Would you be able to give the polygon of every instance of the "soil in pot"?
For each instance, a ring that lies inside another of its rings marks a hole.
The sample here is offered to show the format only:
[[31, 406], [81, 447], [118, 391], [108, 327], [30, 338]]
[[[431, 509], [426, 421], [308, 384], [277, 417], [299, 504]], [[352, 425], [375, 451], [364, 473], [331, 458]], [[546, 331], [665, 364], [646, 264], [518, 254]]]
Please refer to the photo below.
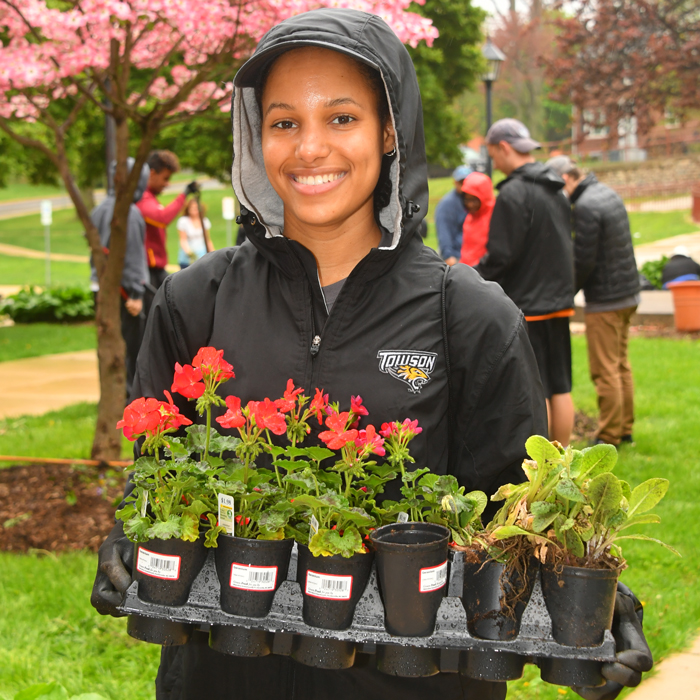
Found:
[[490, 650], [470, 650], [462, 653], [462, 662], [460, 666], [460, 672], [471, 679], [493, 682], [511, 681], [522, 677], [526, 658], [517, 654], [510, 652]]
[[193, 625], [162, 619], [149, 618], [141, 615], [129, 615], [127, 622], [127, 633], [132, 637], [138, 640], [163, 646], [177, 646], [186, 644], [192, 635]]
[[611, 629], [619, 570], [607, 569], [596, 569], [568, 566], [548, 565], [542, 568], [542, 585], [545, 602], [552, 621], [552, 634], [556, 642], [564, 645], [576, 647], [598, 646], [603, 642], [605, 629]]
[[379, 645], [377, 651], [377, 669], [386, 674], [401, 677], [428, 677], [440, 672], [440, 649], [409, 647], [394, 645]]
[[160, 540], [156, 539], [135, 545], [133, 578], [138, 582], [138, 596], [143, 601], [161, 605], [180, 606], [187, 602], [190, 590], [207, 557], [207, 551], [204, 546], [204, 538], [200, 537], [196, 542], [190, 542], [179, 539]]
[[298, 545], [297, 579], [301, 587], [303, 599], [303, 617], [306, 624], [325, 629], [338, 630], [347, 629], [352, 623], [355, 608], [363, 593], [368, 581], [374, 557], [373, 553], [356, 554], [348, 558], [338, 555], [327, 557], [314, 557], [306, 545]]
[[430, 523], [410, 522], [382, 526], [371, 533], [371, 540], [376, 550], [377, 568], [380, 591], [384, 605], [386, 629], [390, 634], [400, 636], [428, 636], [433, 633], [438, 609], [446, 592], [448, 569], [448, 548], [449, 530], [439, 525]]
[[537, 663], [540, 668], [542, 680], [555, 685], [574, 687], [600, 687], [606, 683], [601, 673], [602, 663], [596, 661], [554, 658], [538, 658]]
[[215, 553], [215, 563], [221, 590], [221, 609], [230, 614], [251, 617], [265, 617], [269, 612], [276, 591], [286, 578], [293, 544], [293, 540], [260, 540], [220, 535]]
[[529, 601], [538, 569], [537, 561], [531, 556], [520, 560], [522, 566], [507, 566], [495, 561], [482, 549], [465, 552], [463, 602], [467, 613], [468, 627], [471, 636], [493, 640], [507, 640], [517, 637], [523, 613]]

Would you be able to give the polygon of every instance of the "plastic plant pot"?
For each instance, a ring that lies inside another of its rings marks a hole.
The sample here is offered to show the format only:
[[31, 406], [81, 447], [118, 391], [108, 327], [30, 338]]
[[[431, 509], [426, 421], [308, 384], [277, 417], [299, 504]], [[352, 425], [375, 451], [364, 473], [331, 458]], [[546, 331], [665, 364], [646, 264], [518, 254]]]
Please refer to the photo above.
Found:
[[386, 674], [401, 677], [428, 677], [440, 672], [440, 649], [409, 647], [394, 645], [380, 645], [377, 649], [377, 669]]
[[356, 645], [352, 642], [304, 636], [295, 637], [292, 653], [294, 660], [305, 665], [327, 670], [340, 670], [349, 668], [354, 665], [356, 649]]
[[541, 677], [544, 681], [556, 685], [574, 687], [600, 687], [606, 683], [601, 673], [602, 663], [588, 660], [577, 660], [548, 657], [538, 659], [537, 663], [540, 668]]
[[339, 555], [324, 557], [314, 557], [306, 545], [298, 545], [297, 579], [301, 587], [303, 599], [303, 618], [306, 624], [324, 629], [335, 630], [347, 629], [352, 623], [355, 608], [363, 593], [368, 581], [374, 557], [373, 553], [355, 554], [347, 559]]
[[[484, 550], [478, 552], [479, 562], [464, 562], [464, 575], [463, 602], [467, 613], [468, 629], [471, 635], [478, 638], [503, 641], [517, 637], [523, 613], [529, 601], [538, 569], [536, 560], [532, 558], [528, 563], [527, 576], [517, 571], [509, 572], [504, 565], [491, 559]], [[519, 598], [515, 604], [508, 607], [508, 600], [519, 594]]]
[[437, 612], [446, 591], [448, 568], [448, 548], [449, 530], [442, 526], [430, 523], [408, 522], [382, 526], [371, 533], [371, 540], [376, 550], [377, 568], [380, 591], [385, 609], [385, 626], [390, 634], [398, 636], [429, 636], [434, 630]]
[[286, 578], [293, 544], [293, 540], [260, 540], [220, 535], [215, 553], [215, 563], [221, 590], [221, 609], [230, 614], [251, 617], [264, 617], [269, 613], [276, 591]]
[[230, 626], [215, 626], [210, 629], [209, 646], [217, 652], [243, 657], [259, 657], [269, 655], [272, 651], [273, 633], [261, 630]]
[[552, 634], [556, 642], [567, 646], [580, 647], [598, 646], [603, 642], [605, 629], [611, 629], [618, 576], [618, 572], [610, 569], [593, 569], [564, 566], [560, 570], [549, 566], [542, 568], [542, 584], [544, 599], [552, 621]]
[[499, 682], [515, 680], [522, 677], [526, 658], [517, 654], [510, 652], [490, 650], [470, 650], [462, 653], [462, 662], [460, 668], [462, 674], [472, 679], [493, 682]]
[[668, 284], [668, 288], [672, 291], [673, 297], [675, 326], [678, 331], [696, 331], [700, 330], [700, 281], [683, 281], [681, 282], [672, 282]]
[[190, 639], [193, 629], [193, 625], [162, 619], [149, 618], [141, 615], [129, 615], [127, 622], [127, 633], [132, 637], [138, 640], [163, 646], [177, 646], [186, 644]]
[[182, 606], [187, 602], [190, 590], [206, 559], [208, 553], [204, 547], [204, 540], [201, 536], [196, 542], [190, 542], [179, 539], [160, 540], [156, 539], [135, 545], [134, 567], [133, 576], [138, 583], [138, 595], [141, 600], [156, 604], [172, 606]]

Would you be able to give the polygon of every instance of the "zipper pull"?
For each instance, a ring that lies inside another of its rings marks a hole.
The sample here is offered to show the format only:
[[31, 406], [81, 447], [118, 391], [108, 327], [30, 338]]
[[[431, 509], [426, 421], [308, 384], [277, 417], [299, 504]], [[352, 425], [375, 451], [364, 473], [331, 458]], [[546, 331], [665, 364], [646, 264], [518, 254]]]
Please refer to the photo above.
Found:
[[312, 341], [310, 352], [313, 358], [317, 355], [319, 351], [321, 342], [321, 338], [319, 335], [315, 335]]

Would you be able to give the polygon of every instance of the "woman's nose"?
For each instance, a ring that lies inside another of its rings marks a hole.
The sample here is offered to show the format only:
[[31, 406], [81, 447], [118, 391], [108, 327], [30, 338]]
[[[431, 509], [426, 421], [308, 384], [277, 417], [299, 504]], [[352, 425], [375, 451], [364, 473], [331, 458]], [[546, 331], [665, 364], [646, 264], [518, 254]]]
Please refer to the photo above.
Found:
[[299, 136], [296, 151], [297, 157], [302, 161], [310, 163], [320, 158], [326, 157], [330, 151], [330, 147], [325, 134], [325, 130], [322, 125], [306, 124], [299, 131]]

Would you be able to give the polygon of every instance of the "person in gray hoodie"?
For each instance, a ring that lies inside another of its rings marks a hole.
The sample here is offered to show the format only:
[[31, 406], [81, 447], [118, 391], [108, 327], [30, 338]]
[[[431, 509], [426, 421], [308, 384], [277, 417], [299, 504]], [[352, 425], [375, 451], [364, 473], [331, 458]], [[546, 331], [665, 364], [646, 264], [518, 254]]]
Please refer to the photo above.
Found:
[[[143, 337], [145, 318], [143, 311], [143, 300], [146, 284], [149, 278], [145, 247], [146, 224], [136, 204], [141, 198], [147, 186], [150, 170], [146, 163], [142, 169], [140, 177], [128, 215], [127, 226], [127, 243], [121, 282], [121, 330], [126, 346], [126, 380], [127, 400], [131, 392], [136, 369], [136, 361]], [[111, 225], [116, 198], [113, 187], [109, 189], [106, 199], [91, 212], [91, 219], [98, 231], [102, 248], [108, 250], [110, 245]], [[90, 286], [96, 298], [99, 286], [96, 268], [91, 258], [91, 271]], [[116, 169], [116, 160], [110, 164], [110, 182], [113, 182]], [[134, 158], [127, 158], [128, 173], [133, 169]]]

